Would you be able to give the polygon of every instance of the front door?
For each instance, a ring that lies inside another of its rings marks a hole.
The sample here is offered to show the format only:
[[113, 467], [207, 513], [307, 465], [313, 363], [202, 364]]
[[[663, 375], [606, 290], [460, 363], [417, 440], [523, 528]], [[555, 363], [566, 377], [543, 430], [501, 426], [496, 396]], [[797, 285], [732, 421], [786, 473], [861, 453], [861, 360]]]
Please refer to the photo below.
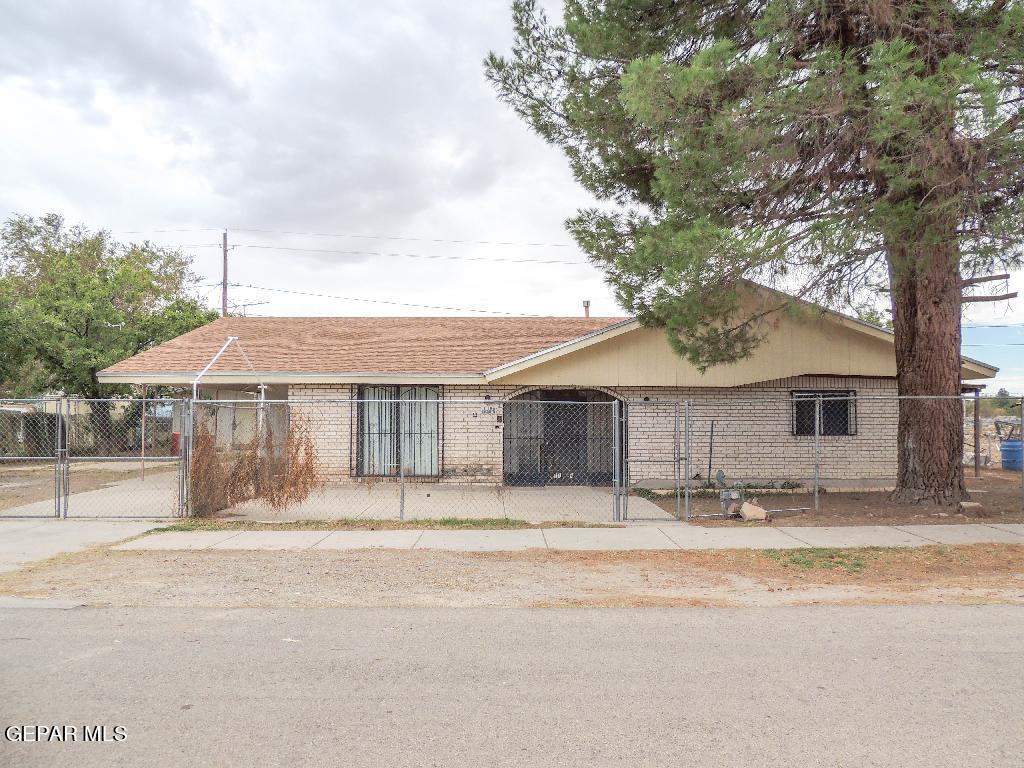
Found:
[[591, 390], [540, 390], [504, 403], [504, 479], [506, 484], [515, 486], [544, 485], [606, 485], [612, 482], [613, 448], [613, 406], [609, 395]]
[[544, 422], [542, 459], [546, 481], [548, 485], [590, 485], [588, 469], [588, 404], [548, 402], [544, 404]]

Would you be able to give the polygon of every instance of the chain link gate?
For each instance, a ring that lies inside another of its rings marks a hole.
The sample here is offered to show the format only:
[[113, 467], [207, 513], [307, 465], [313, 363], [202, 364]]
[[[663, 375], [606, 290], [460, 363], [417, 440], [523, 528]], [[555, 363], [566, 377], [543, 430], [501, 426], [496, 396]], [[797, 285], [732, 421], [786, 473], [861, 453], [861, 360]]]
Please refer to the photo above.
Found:
[[101, 399], [69, 398], [64, 402], [65, 446], [60, 457], [64, 479], [60, 502], [64, 518], [149, 518], [162, 519], [184, 515], [185, 462], [182, 457], [187, 401], [167, 399]]
[[32, 398], [28, 399], [0, 399], [0, 518], [43, 518], [60, 516], [62, 506], [60, 502], [63, 493], [64, 467], [61, 458], [64, 444], [63, 405], [59, 398]]

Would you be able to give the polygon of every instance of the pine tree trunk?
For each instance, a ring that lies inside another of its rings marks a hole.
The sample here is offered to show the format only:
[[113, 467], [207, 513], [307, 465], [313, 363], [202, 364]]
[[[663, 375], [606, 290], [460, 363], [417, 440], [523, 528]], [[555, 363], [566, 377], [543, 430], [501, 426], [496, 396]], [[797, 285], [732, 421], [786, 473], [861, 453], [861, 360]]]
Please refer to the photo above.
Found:
[[[897, 246], [889, 253], [894, 325], [898, 391], [900, 395], [909, 398], [900, 400], [898, 422], [898, 470], [896, 487], [891, 497], [893, 501], [907, 503], [931, 502], [953, 506], [967, 497], [962, 461], [964, 433], [961, 393], [961, 293], [958, 256], [954, 245], [931, 248], [926, 252], [908, 253]], [[929, 399], [923, 396], [938, 396], [946, 399]]]

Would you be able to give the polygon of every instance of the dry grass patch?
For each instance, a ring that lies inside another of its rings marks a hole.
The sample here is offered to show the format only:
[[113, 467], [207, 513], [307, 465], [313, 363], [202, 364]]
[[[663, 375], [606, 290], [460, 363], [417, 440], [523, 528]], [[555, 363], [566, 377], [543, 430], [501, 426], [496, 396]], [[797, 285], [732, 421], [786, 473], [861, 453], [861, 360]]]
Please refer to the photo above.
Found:
[[75, 600], [89, 605], [245, 607], [696, 607], [767, 606], [815, 603], [1024, 602], [1024, 545], [979, 545], [896, 549], [750, 551], [746, 550], [691, 551], [571, 552], [532, 550], [515, 552], [471, 553], [422, 550], [280, 551], [123, 551], [104, 549], [66, 555], [0, 577], [0, 594]]
[[585, 569], [614, 568], [624, 566], [641, 566], [652, 572], [695, 572], [747, 578], [766, 583], [829, 585], [835, 584], [892, 585], [961, 581], [999, 583], [1005, 587], [1019, 582], [1024, 588], [1024, 545], [1008, 544], [979, 544], [975, 545], [941, 545], [912, 548], [806, 548], [787, 550], [731, 550], [597, 551], [569, 552], [545, 550], [505, 553], [474, 553], [474, 557], [487, 560], [511, 559], [560, 564]]
[[[845, 584], [884, 585], [888, 587], [917, 587], [928, 584], [969, 584], [973, 586], [1011, 586], [1017, 582], [1024, 588], [1024, 545], [980, 544], [955, 546], [942, 545], [912, 548], [888, 548], [870, 547], [843, 549], [812, 548], [808, 549], [731, 551], [725, 557], [707, 558], [701, 565], [710, 569], [724, 569], [763, 581], [779, 581], [789, 584], [809, 584], [822, 585]], [[694, 553], [699, 557], [709, 553]]]

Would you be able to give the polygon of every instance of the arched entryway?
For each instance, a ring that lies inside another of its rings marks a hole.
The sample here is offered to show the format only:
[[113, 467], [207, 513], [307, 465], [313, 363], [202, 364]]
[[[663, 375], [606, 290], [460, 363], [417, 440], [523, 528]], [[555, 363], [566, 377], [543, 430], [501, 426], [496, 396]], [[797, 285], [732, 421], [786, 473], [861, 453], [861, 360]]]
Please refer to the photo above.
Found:
[[[614, 455], [624, 460], [624, 407], [613, 407], [616, 398], [606, 392], [590, 389], [545, 389], [526, 392], [506, 401], [503, 407], [503, 470], [505, 484], [515, 486], [570, 485], [611, 485], [613, 478]], [[615, 441], [613, 426], [616, 410], [619, 415], [619, 440]]]

